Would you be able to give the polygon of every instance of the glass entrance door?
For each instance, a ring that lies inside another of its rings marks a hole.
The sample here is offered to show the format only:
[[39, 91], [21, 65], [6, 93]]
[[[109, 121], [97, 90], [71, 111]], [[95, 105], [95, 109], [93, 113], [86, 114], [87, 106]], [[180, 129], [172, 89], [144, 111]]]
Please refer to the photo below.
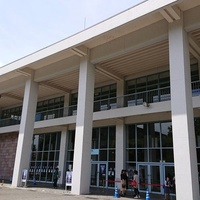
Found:
[[138, 164], [139, 175], [140, 187], [139, 189], [145, 191], [148, 187], [149, 192], [159, 193], [161, 192], [161, 188], [160, 186], [161, 182], [161, 178], [160, 173], [161, 175], [160, 165], [146, 164]]
[[107, 187], [107, 163], [91, 163], [91, 186], [102, 187]]

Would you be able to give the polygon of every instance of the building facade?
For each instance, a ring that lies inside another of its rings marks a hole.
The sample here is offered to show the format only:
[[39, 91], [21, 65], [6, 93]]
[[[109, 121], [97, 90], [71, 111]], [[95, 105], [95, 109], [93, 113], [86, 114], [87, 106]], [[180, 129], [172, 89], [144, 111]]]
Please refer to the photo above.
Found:
[[0, 68], [0, 179], [10, 181], [15, 188], [22, 185], [21, 177], [24, 169], [28, 170], [28, 180], [38, 183], [52, 183], [52, 176], [55, 169], [59, 165], [60, 175], [59, 184], [66, 185], [66, 172], [72, 171], [72, 177], [68, 177], [70, 180], [71, 192], [76, 195], [89, 193], [90, 187], [104, 187], [113, 188], [119, 183], [121, 170], [126, 169], [131, 177], [132, 170], [137, 169], [140, 177], [140, 191], [145, 191], [147, 187], [153, 193], [163, 193], [162, 185], [166, 176], [176, 177], [176, 193], [177, 199], [199, 199], [200, 145], [200, 20], [200, 0], [147, 0], [113, 17], [48, 47]]

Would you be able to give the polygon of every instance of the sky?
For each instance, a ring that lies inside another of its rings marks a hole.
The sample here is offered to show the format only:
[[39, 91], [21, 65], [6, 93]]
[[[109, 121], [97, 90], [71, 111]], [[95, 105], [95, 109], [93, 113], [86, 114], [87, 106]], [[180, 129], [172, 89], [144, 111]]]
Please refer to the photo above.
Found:
[[14, 61], [66, 38], [102, 21], [140, 3], [145, 0], [0, 0], [0, 63], [0, 67], [10, 63]]

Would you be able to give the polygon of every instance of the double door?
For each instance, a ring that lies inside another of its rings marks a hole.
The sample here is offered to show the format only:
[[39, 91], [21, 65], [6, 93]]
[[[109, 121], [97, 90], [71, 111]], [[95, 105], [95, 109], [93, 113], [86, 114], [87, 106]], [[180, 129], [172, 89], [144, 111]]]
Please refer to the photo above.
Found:
[[91, 163], [91, 178], [90, 185], [96, 187], [107, 187], [107, 177], [108, 179], [107, 171], [108, 171], [107, 167], [107, 163]]
[[138, 164], [138, 170], [139, 176], [140, 188], [138, 188], [142, 191], [146, 191], [147, 187], [149, 191], [149, 192], [156, 193], [163, 193], [163, 188], [162, 186], [167, 175], [173, 178], [174, 174], [174, 166], [161, 163], [162, 164]]

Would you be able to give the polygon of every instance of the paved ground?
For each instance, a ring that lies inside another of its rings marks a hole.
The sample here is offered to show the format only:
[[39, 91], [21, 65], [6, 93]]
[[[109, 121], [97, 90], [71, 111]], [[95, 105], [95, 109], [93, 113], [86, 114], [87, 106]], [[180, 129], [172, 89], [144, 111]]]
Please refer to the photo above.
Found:
[[[93, 190], [90, 195], [80, 195], [78, 196], [70, 194], [70, 192], [65, 190], [59, 189], [44, 188], [34, 187], [29, 187], [25, 188], [21, 187], [17, 188], [13, 188], [8, 184], [4, 184], [0, 186], [0, 200], [51, 200], [93, 200], [98, 199], [107, 200], [116, 199], [116, 197], [114, 197], [114, 193], [108, 192], [101, 190], [100, 192], [96, 190], [97, 191]], [[153, 200], [161, 200], [165, 198], [163, 196], [155, 195], [150, 195], [150, 199]], [[126, 195], [128, 196], [126, 197], [120, 197], [120, 199], [125, 199], [123, 200], [129, 199], [133, 199], [132, 195], [130, 193]], [[141, 200], [145, 200], [146, 199], [146, 195], [145, 194], [141, 194]]]

